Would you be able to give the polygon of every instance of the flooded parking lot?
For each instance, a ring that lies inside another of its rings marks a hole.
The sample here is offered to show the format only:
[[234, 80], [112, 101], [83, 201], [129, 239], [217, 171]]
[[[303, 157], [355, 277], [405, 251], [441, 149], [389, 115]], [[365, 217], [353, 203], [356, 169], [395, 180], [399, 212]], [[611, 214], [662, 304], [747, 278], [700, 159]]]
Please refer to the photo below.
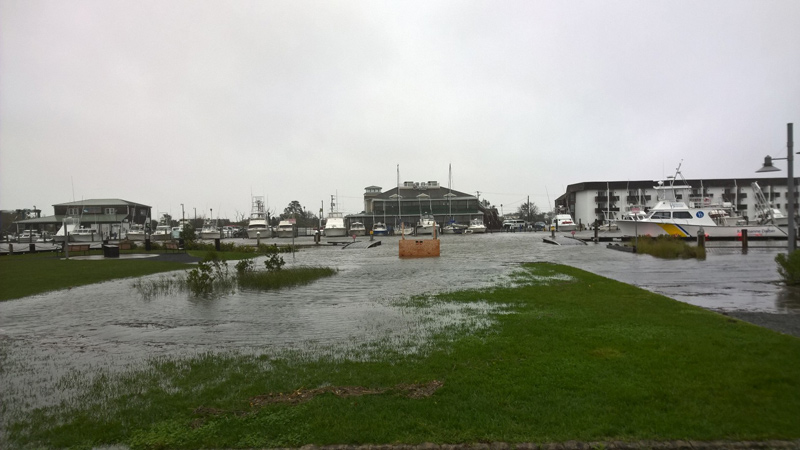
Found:
[[[288, 265], [334, 266], [340, 273], [305, 286], [270, 292], [239, 291], [211, 299], [196, 298], [184, 293], [143, 298], [129, 280], [119, 280], [0, 303], [0, 354], [5, 369], [0, 373], [0, 402], [21, 409], [52, 404], [70, 394], [59, 388], [59, 380], [72, 373], [90, 377], [94, 372], [142, 367], [151, 357], [181, 357], [214, 352], [267, 353], [284, 349], [304, 350], [359, 347], [378, 339], [409, 347], [446, 322], [470, 321], [471, 326], [482, 326], [481, 312], [462, 310], [451, 304], [441, 311], [422, 311], [396, 306], [405, 298], [450, 290], [486, 287], [508, 281], [508, 275], [524, 262], [549, 261], [569, 265], [660, 293], [675, 299], [713, 310], [800, 315], [800, 295], [780, 285], [774, 258], [786, 244], [776, 243], [773, 248], [752, 248], [745, 254], [738, 248], [710, 248], [706, 261], [668, 260], [610, 250], [603, 244], [558, 246], [542, 243], [543, 233], [504, 233], [482, 235], [442, 236], [442, 257], [421, 259], [398, 259], [397, 237], [380, 237], [382, 245], [369, 249], [344, 249], [340, 246], [314, 247], [283, 255]], [[439, 318], [428, 321], [420, 313]]]

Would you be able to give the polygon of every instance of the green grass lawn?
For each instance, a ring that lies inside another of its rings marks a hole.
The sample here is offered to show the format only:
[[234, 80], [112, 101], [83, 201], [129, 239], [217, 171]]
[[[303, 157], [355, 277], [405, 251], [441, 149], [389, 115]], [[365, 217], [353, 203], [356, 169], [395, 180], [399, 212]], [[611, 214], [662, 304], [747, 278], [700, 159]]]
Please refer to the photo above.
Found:
[[[93, 260], [65, 259], [52, 253], [38, 253], [35, 254], [11, 255], [0, 257], [0, 272], [2, 279], [0, 286], [0, 301], [10, 300], [46, 292], [96, 283], [113, 279], [144, 276], [150, 274], [191, 268], [185, 263], [155, 261], [147, 259], [113, 259]], [[251, 253], [231, 252], [218, 252], [220, 259], [241, 259], [255, 256]], [[189, 251], [193, 256], [204, 257], [207, 251]], [[102, 254], [102, 250], [94, 250], [91, 254]]]
[[[454, 327], [436, 336], [421, 353], [406, 354], [387, 344], [367, 359], [310, 358], [291, 354], [250, 357], [232, 355], [157, 362], [151, 368], [119, 377], [103, 377], [88, 387], [81, 408], [55, 407], [17, 418], [9, 430], [14, 444], [61, 447], [124, 443], [140, 448], [231, 448], [345, 444], [399, 444], [434, 443], [648, 440], [755, 440], [800, 439], [800, 340], [573, 268], [542, 263], [523, 266], [517, 278], [521, 285], [443, 294], [433, 298], [410, 299], [406, 308], [428, 308], [439, 302], [497, 305], [490, 328]], [[411, 395], [399, 386], [432, 386], [442, 385], [430, 395]], [[297, 403], [269, 401], [275, 398], [300, 397], [308, 397]], [[363, 395], [337, 396], [337, 390]]]

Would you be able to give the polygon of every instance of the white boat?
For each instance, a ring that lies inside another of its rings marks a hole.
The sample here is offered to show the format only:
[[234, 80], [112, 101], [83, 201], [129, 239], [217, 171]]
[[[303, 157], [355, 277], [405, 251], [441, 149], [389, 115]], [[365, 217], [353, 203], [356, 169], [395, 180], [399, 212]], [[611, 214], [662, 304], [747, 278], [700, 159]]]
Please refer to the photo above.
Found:
[[80, 219], [77, 217], [64, 217], [62, 225], [53, 237], [55, 242], [65, 242], [67, 234], [71, 234], [74, 230], [80, 228]]
[[745, 229], [749, 237], [764, 237], [787, 238], [786, 232], [771, 224], [755, 225], [743, 225], [740, 218], [722, 205], [713, 205], [707, 202], [683, 202], [682, 198], [688, 198], [692, 188], [686, 182], [681, 173], [679, 165], [675, 176], [670, 177], [668, 185], [660, 181], [655, 188], [658, 195], [658, 202], [642, 220], [618, 221], [617, 224], [623, 236], [647, 235], [651, 236], [670, 235], [685, 238], [695, 238], [701, 230], [709, 238], [733, 238], [740, 237]]
[[140, 224], [132, 224], [130, 229], [128, 230], [126, 235], [126, 239], [133, 241], [145, 241], [145, 233], [144, 226]]
[[324, 229], [324, 235], [327, 237], [341, 237], [346, 236], [347, 232], [344, 222], [343, 213], [336, 211], [330, 211]]
[[349, 234], [352, 236], [364, 236], [366, 233], [366, 229], [363, 223], [361, 222], [355, 221], [357, 222], [352, 222], [350, 225], [350, 230]]
[[151, 235], [151, 241], [166, 241], [171, 239], [172, 233], [172, 228], [168, 222], [167, 224], [167, 218], [164, 214], [156, 227], [156, 228]]
[[27, 229], [20, 233], [17, 238], [17, 242], [22, 243], [34, 243], [41, 238], [40, 233], [36, 230], [31, 230]]
[[757, 224], [773, 224], [779, 226], [788, 226], [788, 217], [782, 213], [779, 209], [775, 208], [767, 199], [757, 182], [753, 182], [751, 185], [756, 197], [756, 206], [755, 219]]
[[471, 234], [480, 234], [486, 232], [486, 227], [483, 222], [482, 218], [474, 218], [470, 221], [470, 225], [467, 227], [466, 233]]
[[372, 234], [375, 235], [386, 235], [388, 234], [388, 230], [385, 224], [381, 222], [375, 222], [372, 229]]
[[462, 234], [468, 229], [468, 225], [459, 224], [454, 222], [450, 222], [442, 228], [442, 234]]
[[261, 196], [254, 196], [252, 199], [252, 203], [251, 212], [247, 229], [247, 236], [249, 239], [264, 238], [268, 238], [272, 237], [271, 229], [268, 222], [269, 218], [265, 207], [264, 198]]
[[92, 242], [96, 240], [102, 240], [102, 239], [96, 229], [86, 228], [81, 227], [74, 230], [70, 232], [69, 237], [70, 242]]
[[432, 235], [436, 226], [436, 223], [434, 217], [428, 214], [422, 214], [416, 226], [416, 235]]
[[393, 234], [399, 236], [409, 236], [413, 235], [415, 230], [415, 226], [404, 222], [401, 222], [393, 227]]
[[347, 229], [344, 222], [343, 213], [339, 212], [336, 203], [336, 196], [332, 195], [331, 198], [331, 207], [324, 229], [324, 235], [327, 237], [342, 237], [347, 235]]
[[200, 238], [205, 240], [209, 240], [220, 239], [221, 235], [220, 231], [217, 226], [217, 221], [210, 219], [205, 219], [203, 226], [200, 232]]
[[295, 236], [295, 229], [294, 225], [291, 221], [283, 220], [279, 222], [276, 233], [278, 238], [290, 238]]
[[551, 230], [555, 230], [560, 232], [565, 231], [575, 231], [577, 228], [577, 224], [573, 220], [571, 215], [561, 213], [563, 214], [558, 214], [552, 219], [551, 224]]

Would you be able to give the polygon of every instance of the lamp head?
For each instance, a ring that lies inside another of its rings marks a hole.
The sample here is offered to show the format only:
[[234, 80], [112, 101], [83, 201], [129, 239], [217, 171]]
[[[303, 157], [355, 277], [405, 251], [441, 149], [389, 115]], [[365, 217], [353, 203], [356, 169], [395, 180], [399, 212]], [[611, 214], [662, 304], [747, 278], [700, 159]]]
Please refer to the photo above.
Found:
[[762, 168], [756, 171], [757, 173], [768, 172], [774, 172], [779, 171], [781, 170], [777, 168], [773, 165], [771, 156], [766, 156], [764, 162], [764, 164]]

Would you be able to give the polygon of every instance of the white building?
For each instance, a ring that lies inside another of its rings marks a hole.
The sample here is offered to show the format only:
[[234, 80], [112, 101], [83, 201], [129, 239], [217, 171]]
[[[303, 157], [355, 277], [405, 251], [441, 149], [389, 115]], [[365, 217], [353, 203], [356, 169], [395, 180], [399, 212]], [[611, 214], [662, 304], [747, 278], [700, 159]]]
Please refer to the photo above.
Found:
[[[564, 208], [572, 215], [575, 222], [586, 226], [597, 221], [613, 220], [637, 207], [647, 211], [657, 203], [657, 198], [655, 188], [659, 181], [593, 181], [569, 185], [563, 195], [557, 198], [554, 206]], [[713, 179], [687, 179], [686, 181], [692, 188], [690, 198], [680, 200], [687, 201], [699, 201], [709, 204], [719, 204], [725, 202], [732, 204], [740, 214], [748, 218], [754, 218], [756, 210], [756, 198], [753, 182], [757, 182], [767, 200], [783, 213], [787, 215], [787, 177], [779, 178]], [[797, 211], [798, 188], [795, 186], [795, 211]]]

